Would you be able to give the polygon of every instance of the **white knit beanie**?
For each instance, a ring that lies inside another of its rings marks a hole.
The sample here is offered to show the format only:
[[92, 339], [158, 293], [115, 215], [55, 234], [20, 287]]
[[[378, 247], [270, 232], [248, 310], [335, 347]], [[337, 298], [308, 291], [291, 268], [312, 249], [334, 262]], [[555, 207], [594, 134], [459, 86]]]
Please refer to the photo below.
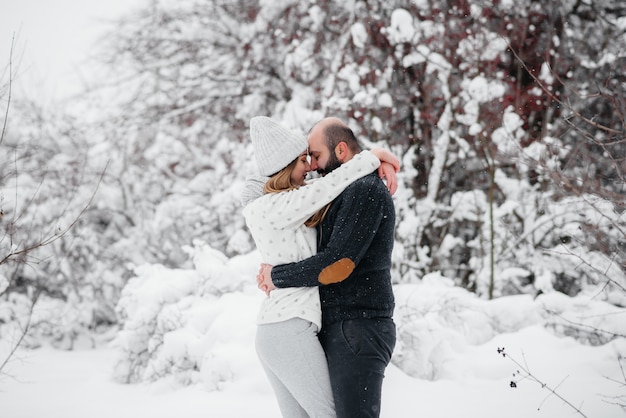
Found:
[[260, 174], [264, 176], [270, 176], [278, 172], [287, 166], [306, 150], [308, 146], [307, 139], [302, 135], [297, 134], [291, 131], [270, 118], [263, 116], [256, 116], [251, 119], [250, 124], [250, 134], [254, 149], [256, 159]]

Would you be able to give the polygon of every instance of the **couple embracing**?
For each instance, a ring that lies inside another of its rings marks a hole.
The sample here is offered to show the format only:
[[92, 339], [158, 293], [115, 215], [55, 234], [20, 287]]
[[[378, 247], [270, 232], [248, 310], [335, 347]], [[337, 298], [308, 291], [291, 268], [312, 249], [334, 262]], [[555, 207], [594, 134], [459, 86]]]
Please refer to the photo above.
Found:
[[[397, 189], [396, 173], [400, 165], [397, 157], [380, 148], [362, 152], [351, 128], [337, 118], [326, 118], [314, 125], [307, 138], [289, 130], [273, 119], [260, 116], [251, 119], [250, 133], [260, 176], [248, 180], [242, 197], [244, 218], [264, 262], [257, 277], [259, 288], [266, 292], [257, 320], [256, 351], [276, 395], [283, 417], [365, 418], [379, 416], [384, 372], [391, 358], [396, 339], [396, 329], [392, 319], [394, 303], [390, 274], [396, 212], [390, 195]], [[306, 181], [308, 171], [317, 171], [322, 177]]]

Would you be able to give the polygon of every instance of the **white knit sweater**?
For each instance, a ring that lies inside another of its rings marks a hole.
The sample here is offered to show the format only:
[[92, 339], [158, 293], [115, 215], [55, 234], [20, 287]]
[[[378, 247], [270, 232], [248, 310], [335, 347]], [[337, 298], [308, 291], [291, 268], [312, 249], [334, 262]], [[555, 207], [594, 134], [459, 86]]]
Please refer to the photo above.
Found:
[[[310, 257], [317, 252], [316, 229], [304, 227], [304, 222], [318, 210], [334, 199], [353, 181], [374, 171], [381, 163], [370, 151], [364, 151], [322, 178], [316, 179], [297, 189], [285, 192], [266, 194], [249, 203], [243, 210], [245, 220], [264, 262], [273, 265], [295, 262]], [[309, 288], [286, 288], [273, 290], [263, 302], [257, 320], [258, 324], [274, 323], [297, 317], [311, 321], [321, 328], [321, 312], [318, 287]]]

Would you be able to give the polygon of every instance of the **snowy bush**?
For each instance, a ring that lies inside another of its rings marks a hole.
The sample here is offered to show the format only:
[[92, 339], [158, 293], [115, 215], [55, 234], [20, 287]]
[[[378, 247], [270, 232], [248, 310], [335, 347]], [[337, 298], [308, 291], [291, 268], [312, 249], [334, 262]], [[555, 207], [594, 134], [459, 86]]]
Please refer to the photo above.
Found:
[[185, 249], [193, 263], [192, 269], [170, 269], [160, 265], [143, 265], [135, 269], [136, 276], [129, 280], [122, 293], [117, 308], [118, 315], [123, 326], [114, 342], [119, 354], [115, 369], [115, 379], [121, 382], [151, 381], [171, 377], [180, 384], [201, 383], [211, 390], [219, 389], [223, 383], [244, 377], [250, 367], [256, 367], [239, 360], [250, 356], [238, 356], [239, 350], [251, 350], [254, 344], [252, 338], [259, 299], [264, 296], [256, 287], [255, 277], [260, 260], [256, 252], [228, 259], [220, 252], [201, 242], [195, 242], [194, 247]]
[[[187, 270], [168, 269], [159, 265], [145, 265], [136, 269], [136, 274], [125, 287], [117, 309], [123, 325], [114, 342], [118, 353], [114, 377], [121, 382], [172, 381], [177, 385], [200, 384], [208, 390], [218, 390], [235, 381], [242, 381], [252, 376], [252, 370], [259, 372], [260, 365], [255, 360], [254, 348], [255, 318], [263, 295], [255, 286], [254, 279], [260, 260], [257, 252], [228, 259], [219, 252], [202, 243], [197, 243], [189, 252], [195, 268]], [[473, 347], [485, 346], [497, 336], [535, 327], [544, 328], [556, 336], [573, 338], [583, 344], [602, 345], [626, 334], [626, 324], [619, 319], [623, 309], [599, 300], [590, 292], [571, 297], [547, 288], [539, 296], [519, 295], [486, 300], [454, 284], [454, 280], [432, 272], [419, 283], [395, 285], [396, 307], [394, 316], [398, 338], [392, 362], [409, 376], [429, 380], [451, 379], [476, 366], [459, 363]]]
[[606, 302], [596, 300], [594, 294], [588, 293], [571, 298], [559, 292], [549, 291], [535, 298], [529, 295], [520, 295], [490, 300], [481, 299], [474, 294], [455, 286], [453, 280], [434, 273], [425, 276], [421, 283], [398, 285], [394, 288], [397, 306], [394, 318], [398, 329], [398, 339], [392, 362], [409, 375], [420, 379], [435, 380], [452, 378], [470, 367], [460, 363], [456, 360], [474, 346], [483, 346], [499, 335], [518, 332], [524, 328], [543, 327], [559, 337], [571, 337], [584, 344], [603, 345], [626, 334], [626, 323], [618, 318], [624, 310]]

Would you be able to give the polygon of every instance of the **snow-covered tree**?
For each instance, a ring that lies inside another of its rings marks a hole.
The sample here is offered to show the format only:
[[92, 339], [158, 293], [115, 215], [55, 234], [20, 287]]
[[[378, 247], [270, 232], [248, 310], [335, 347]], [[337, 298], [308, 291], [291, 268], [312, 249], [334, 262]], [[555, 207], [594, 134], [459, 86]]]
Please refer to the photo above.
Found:
[[89, 304], [91, 314], [81, 318], [81, 324], [127, 322], [126, 307], [113, 308], [121, 295], [128, 300], [127, 280], [145, 276], [145, 265], [161, 265], [166, 269], [193, 269], [193, 264], [184, 248], [199, 238], [228, 258], [249, 254], [254, 248], [241, 216], [238, 196], [245, 176], [255, 171], [248, 133], [248, 119], [259, 114], [272, 116], [303, 132], [325, 115], [338, 116], [347, 121], [367, 147], [376, 143], [390, 148], [403, 159], [402, 187], [394, 198], [398, 216], [393, 276], [396, 283], [410, 283], [441, 275], [482, 297], [557, 291], [573, 295], [595, 287], [613, 304], [624, 305], [624, 134], [624, 5], [616, 0], [594, 2], [529, 0], [488, 2], [475, 0], [324, 1], [320, 2], [245, 0], [154, 0], [121, 21], [107, 39], [108, 49], [102, 52], [106, 65], [85, 96], [75, 102], [81, 120], [44, 113], [36, 124], [26, 110], [13, 134], [21, 143], [36, 135], [45, 152], [26, 163], [29, 167], [45, 167], [44, 161], [59, 162], [70, 170], [69, 178], [54, 184], [56, 192], [31, 206], [46, 213], [62, 204], [61, 191], [76, 190], [77, 202], [89, 194], [79, 178], [93, 178], [107, 167], [92, 205], [78, 224], [71, 246], [55, 248], [55, 259], [38, 273], [62, 283], [56, 300], [67, 300], [69, 305]]

